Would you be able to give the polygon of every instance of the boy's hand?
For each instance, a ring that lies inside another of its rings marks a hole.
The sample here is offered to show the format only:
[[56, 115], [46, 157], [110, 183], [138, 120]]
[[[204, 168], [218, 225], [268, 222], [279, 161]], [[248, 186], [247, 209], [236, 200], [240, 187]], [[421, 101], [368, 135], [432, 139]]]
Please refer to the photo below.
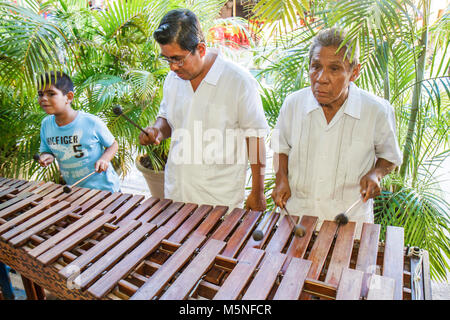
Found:
[[51, 164], [54, 160], [54, 156], [48, 153], [44, 153], [40, 155], [38, 162], [42, 167], [46, 167]]
[[148, 127], [144, 129], [147, 134], [141, 132], [139, 136], [139, 141], [141, 145], [148, 145], [150, 144], [155, 145], [159, 145], [163, 139], [163, 136], [159, 129], [155, 127]]
[[99, 173], [106, 171], [109, 165], [109, 162], [105, 160], [99, 159], [95, 164], [95, 171]]

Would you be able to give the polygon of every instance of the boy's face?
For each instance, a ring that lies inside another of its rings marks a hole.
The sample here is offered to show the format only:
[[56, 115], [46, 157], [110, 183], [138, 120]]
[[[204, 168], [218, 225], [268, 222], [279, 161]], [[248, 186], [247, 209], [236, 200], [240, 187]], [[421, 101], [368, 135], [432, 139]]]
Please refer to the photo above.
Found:
[[47, 114], [51, 114], [58, 115], [62, 114], [68, 110], [73, 99], [73, 92], [71, 91], [65, 94], [60, 90], [53, 85], [48, 85], [38, 90], [38, 101], [40, 105]]

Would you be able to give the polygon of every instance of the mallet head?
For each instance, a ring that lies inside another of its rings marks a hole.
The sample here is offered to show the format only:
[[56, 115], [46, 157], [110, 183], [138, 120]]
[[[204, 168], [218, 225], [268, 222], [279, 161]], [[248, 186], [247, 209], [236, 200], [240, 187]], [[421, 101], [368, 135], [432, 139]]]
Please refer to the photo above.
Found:
[[257, 241], [259, 241], [263, 239], [264, 233], [260, 230], [255, 230], [252, 235], [254, 240]]
[[37, 153], [36, 152], [33, 156], [33, 158], [35, 161], [39, 161], [40, 159], [40, 155]]
[[305, 227], [301, 226], [303, 225], [300, 225], [300, 224], [295, 227], [295, 235], [300, 237], [304, 237], [306, 233], [306, 231]]
[[72, 191], [70, 187], [66, 185], [65, 187], [64, 185], [63, 191], [66, 193], [70, 193]]
[[337, 215], [334, 220], [335, 220], [335, 222], [339, 225], [345, 225], [347, 224], [349, 220], [347, 215], [343, 213], [341, 213]]
[[117, 105], [113, 107], [113, 111], [115, 115], [116, 114], [118, 116], [120, 116], [123, 112], [122, 107], [118, 105]]

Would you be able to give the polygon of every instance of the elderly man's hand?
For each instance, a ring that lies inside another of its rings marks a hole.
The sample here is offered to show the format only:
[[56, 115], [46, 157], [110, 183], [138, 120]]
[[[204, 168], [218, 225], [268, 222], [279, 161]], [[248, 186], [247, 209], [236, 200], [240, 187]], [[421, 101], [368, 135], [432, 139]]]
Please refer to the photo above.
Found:
[[279, 179], [276, 184], [271, 195], [276, 205], [281, 208], [284, 208], [288, 199], [291, 197], [291, 191], [289, 185], [288, 178], [283, 178], [285, 179]]
[[253, 189], [247, 199], [245, 208], [248, 209], [256, 211], [264, 211], [266, 208], [266, 201], [265, 196], [263, 191], [259, 192], [253, 191]]
[[371, 170], [365, 175], [361, 178], [360, 183], [360, 192], [363, 198], [363, 202], [365, 202], [371, 198], [373, 198], [381, 194], [381, 189], [379, 179], [374, 170]]

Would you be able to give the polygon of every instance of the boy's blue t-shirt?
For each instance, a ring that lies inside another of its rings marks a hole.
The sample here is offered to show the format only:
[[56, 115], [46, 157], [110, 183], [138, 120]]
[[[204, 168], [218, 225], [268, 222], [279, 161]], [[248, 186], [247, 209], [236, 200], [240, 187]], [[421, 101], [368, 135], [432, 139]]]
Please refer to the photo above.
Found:
[[[41, 138], [40, 152], [48, 152], [53, 154], [58, 162], [60, 171], [67, 184], [71, 185], [95, 170], [95, 162], [104, 154], [104, 149], [112, 145], [115, 139], [103, 121], [96, 116], [86, 113], [82, 111], [78, 111], [76, 118], [70, 124], [63, 126], [58, 126], [54, 115], [50, 115], [44, 118], [41, 124], [40, 138]], [[110, 162], [107, 171], [94, 174], [76, 186], [87, 188], [105, 190], [113, 192], [119, 191], [120, 185], [119, 179]]]

